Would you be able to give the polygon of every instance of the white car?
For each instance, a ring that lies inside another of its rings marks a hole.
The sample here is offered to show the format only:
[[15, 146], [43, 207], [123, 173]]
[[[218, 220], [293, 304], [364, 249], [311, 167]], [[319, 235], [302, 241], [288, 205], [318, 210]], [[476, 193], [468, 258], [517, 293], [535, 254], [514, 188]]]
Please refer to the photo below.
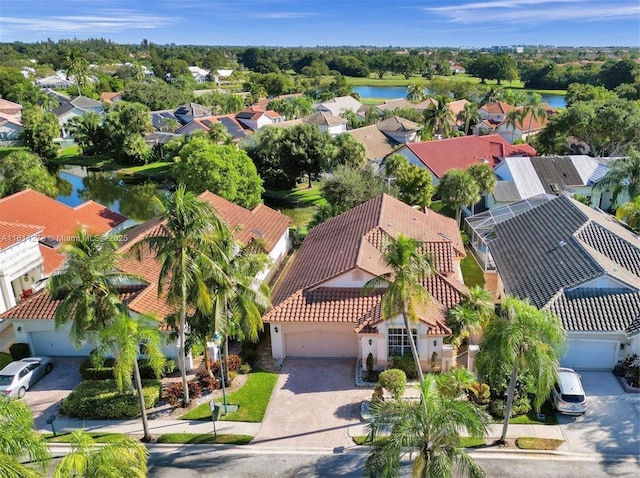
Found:
[[560, 413], [572, 415], [581, 415], [586, 413], [588, 401], [580, 380], [580, 375], [570, 368], [558, 368], [558, 379], [552, 391], [552, 399], [554, 408]]
[[5, 367], [0, 372], [0, 394], [9, 397], [16, 397], [20, 398], [24, 396], [25, 392], [43, 376], [51, 371], [53, 367], [50, 357], [29, 357], [21, 360], [12, 362]]

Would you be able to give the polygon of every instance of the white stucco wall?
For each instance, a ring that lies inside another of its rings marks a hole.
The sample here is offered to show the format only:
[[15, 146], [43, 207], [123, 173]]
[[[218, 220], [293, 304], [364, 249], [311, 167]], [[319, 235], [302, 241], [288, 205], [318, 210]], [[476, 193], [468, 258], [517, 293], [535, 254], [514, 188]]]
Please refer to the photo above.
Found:
[[0, 313], [3, 312], [16, 305], [20, 295], [24, 290], [31, 288], [34, 283], [42, 278], [43, 268], [43, 260], [38, 246], [37, 235], [33, 235], [25, 238], [9, 247], [0, 251]]
[[370, 280], [374, 278], [374, 276], [360, 269], [354, 269], [322, 283], [321, 287], [353, 288], [361, 288]]

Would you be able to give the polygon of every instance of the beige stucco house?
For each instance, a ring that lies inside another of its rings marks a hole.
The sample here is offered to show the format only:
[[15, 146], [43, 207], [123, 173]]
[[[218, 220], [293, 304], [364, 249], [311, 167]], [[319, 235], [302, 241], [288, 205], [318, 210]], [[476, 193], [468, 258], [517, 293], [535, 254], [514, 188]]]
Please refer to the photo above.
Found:
[[383, 252], [386, 245], [400, 234], [415, 238], [423, 244], [423, 251], [432, 255], [436, 264], [436, 273], [424, 281], [424, 286], [435, 300], [419, 313], [419, 321], [412, 330], [424, 370], [430, 370], [433, 364], [445, 371], [452, 365], [451, 347], [443, 344], [443, 338], [451, 332], [446, 323], [446, 311], [462, 300], [467, 291], [462, 282], [460, 261], [466, 254], [456, 222], [431, 210], [422, 211], [411, 207], [388, 195], [383, 194], [312, 229], [274, 290], [273, 307], [262, 319], [269, 324], [273, 357], [281, 360], [287, 357], [352, 357], [365, 359], [371, 352], [377, 369], [385, 368], [392, 357], [410, 353], [406, 329], [400, 316], [384, 322], [381, 315], [380, 303], [386, 288], [379, 288], [368, 294], [363, 293], [363, 285], [373, 278], [388, 271], [383, 261]]

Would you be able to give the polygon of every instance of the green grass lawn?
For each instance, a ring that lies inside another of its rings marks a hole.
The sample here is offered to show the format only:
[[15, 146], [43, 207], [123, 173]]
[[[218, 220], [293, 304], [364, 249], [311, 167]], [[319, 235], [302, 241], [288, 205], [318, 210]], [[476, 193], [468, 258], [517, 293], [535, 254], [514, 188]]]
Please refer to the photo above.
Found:
[[124, 167], [118, 170], [118, 174], [128, 176], [143, 177], [157, 179], [166, 179], [172, 177], [171, 172], [173, 166], [173, 162], [166, 162], [160, 161], [138, 166]]
[[[274, 387], [279, 375], [271, 372], [256, 371], [249, 374], [246, 383], [241, 388], [234, 392], [227, 395], [227, 403], [239, 406], [238, 411], [220, 417], [221, 420], [228, 421], [251, 422], [258, 423], [262, 421]], [[188, 420], [211, 420], [211, 412], [209, 402], [200, 405], [182, 416], [181, 419]]]
[[446, 204], [442, 201], [438, 200], [431, 203], [429, 208], [441, 214], [451, 218], [455, 219], [456, 214], [455, 213], [455, 209], [450, 206]]
[[159, 436], [156, 442], [159, 443], [184, 444], [222, 444], [245, 445], [250, 443], [254, 437], [246, 435], [218, 434], [214, 438], [213, 431], [213, 424], [212, 427], [212, 434], [179, 433], [165, 434]]
[[461, 262], [461, 269], [465, 286], [470, 287], [477, 285], [484, 287], [485, 282], [484, 273], [480, 267], [471, 251], [467, 250], [467, 255]]
[[7, 365], [11, 362], [12, 362], [11, 356], [9, 354], [3, 353], [0, 352], [0, 369], [4, 368]]
[[[532, 409], [527, 414], [511, 418], [509, 422], [511, 424], [524, 424], [547, 425], [557, 425], [558, 423], [557, 417], [550, 403], [547, 401], [542, 405], [540, 413], [546, 418], [542, 419], [538, 418], [538, 414]], [[498, 422], [502, 423], [502, 419]]]
[[516, 439], [516, 446], [521, 449], [532, 450], [543, 450], [547, 451], [552, 450], [557, 450], [559, 446], [563, 444], [564, 440], [543, 438], [531, 437], [520, 437]]
[[280, 211], [292, 219], [292, 228], [302, 228], [304, 233], [309, 223], [320, 206], [326, 203], [320, 192], [319, 183], [313, 183], [312, 188], [308, 188], [308, 184], [305, 182], [298, 185], [296, 188], [288, 190], [274, 190], [266, 191], [263, 195], [266, 205]]
[[[106, 443], [113, 442], [128, 435], [125, 434], [113, 433], [95, 432], [88, 432], [86, 433], [98, 443]], [[71, 439], [72, 432], [64, 432], [62, 433], [57, 433], [57, 436], [55, 436], [51, 433], [44, 434], [42, 435], [48, 443], [69, 443]]]
[[[389, 439], [386, 437], [380, 437], [372, 443], [368, 434], [363, 436], [356, 436], [352, 437], [352, 439], [356, 445], [364, 445], [368, 446], [375, 445], [383, 445]], [[480, 446], [484, 446], [486, 443], [484, 437], [460, 437], [461, 447], [466, 448], [476, 447]]]

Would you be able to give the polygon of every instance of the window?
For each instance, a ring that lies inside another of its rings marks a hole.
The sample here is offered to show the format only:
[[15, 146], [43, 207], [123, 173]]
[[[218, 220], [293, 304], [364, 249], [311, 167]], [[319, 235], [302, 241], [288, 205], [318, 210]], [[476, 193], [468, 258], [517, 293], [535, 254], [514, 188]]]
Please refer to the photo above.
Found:
[[[405, 328], [390, 328], [388, 331], [388, 357], [398, 356], [402, 356], [406, 354], [411, 354], [411, 350], [407, 333]], [[417, 329], [411, 329], [411, 330], [414, 341], [417, 347]]]

